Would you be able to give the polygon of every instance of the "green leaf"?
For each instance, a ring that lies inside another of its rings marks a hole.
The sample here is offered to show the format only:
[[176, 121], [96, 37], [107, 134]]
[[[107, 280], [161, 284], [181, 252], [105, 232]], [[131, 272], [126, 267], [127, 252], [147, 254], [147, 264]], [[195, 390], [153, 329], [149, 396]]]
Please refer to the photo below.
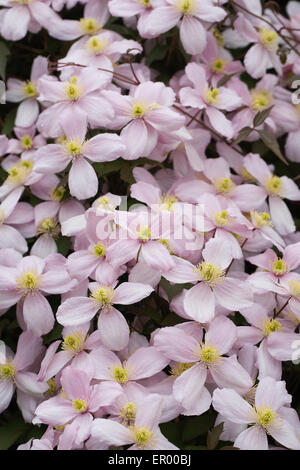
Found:
[[288, 161], [286, 160], [281, 151], [278, 142], [275, 137], [271, 134], [265, 131], [258, 131], [261, 138], [261, 139], [268, 148], [282, 161], [287, 165], [289, 165]]
[[215, 415], [208, 413], [203, 414], [203, 415], [186, 419], [184, 423], [182, 435], [182, 442], [186, 442], [190, 441], [198, 436], [205, 435], [213, 425], [215, 421]]
[[162, 278], [160, 282], [160, 286], [163, 288], [167, 295], [169, 299], [170, 300], [171, 300], [177, 295], [181, 293], [184, 288], [190, 288], [192, 285], [188, 283], [182, 284], [171, 284], [164, 278]]
[[245, 127], [240, 130], [238, 135], [234, 142], [233, 141], [232, 146], [234, 146], [241, 142], [242, 141], [246, 139], [253, 130], [253, 128], [246, 126], [248, 127]]
[[93, 165], [94, 168], [98, 175], [99, 177], [104, 176], [113, 172], [119, 172], [121, 169], [124, 161], [120, 158], [119, 159], [111, 162], [97, 163]]
[[16, 116], [17, 110], [17, 106], [10, 111], [8, 113], [6, 116], [3, 127], [1, 132], [6, 135], [10, 134], [13, 130]]
[[60, 236], [56, 243], [58, 249], [58, 253], [63, 254], [61, 255], [65, 256], [69, 253], [70, 247], [70, 238], [62, 236]]
[[157, 45], [153, 47], [149, 54], [148, 53], [146, 62], [147, 66], [151, 66], [152, 63], [158, 60], [163, 60], [166, 55], [168, 51], [169, 47], [166, 43], [166, 45], [157, 44]]
[[221, 448], [219, 449], [221, 450], [240, 450], [239, 448], [232, 446], [225, 446]]
[[270, 107], [262, 111], [257, 113], [254, 118], [253, 123], [254, 127], [256, 128], [263, 124], [265, 120], [266, 120], [270, 113], [273, 108], [273, 106]]
[[208, 451], [209, 450], [213, 450], [217, 447], [222, 431], [223, 431], [224, 423], [220, 423], [219, 425], [215, 427], [212, 431], [208, 431], [207, 442]]
[[10, 56], [10, 51], [4, 42], [0, 42], [0, 76], [4, 81], [5, 77], [6, 68], [7, 62], [7, 58], [9, 54]]
[[0, 427], [0, 450], [6, 450], [10, 448], [22, 435], [30, 429], [31, 425], [27, 423], [25, 423], [22, 417], [18, 412], [11, 418], [9, 420], [6, 424]]
[[169, 423], [164, 423], [160, 424], [160, 428], [162, 433], [170, 442], [179, 447], [181, 447], [181, 428], [180, 423], [176, 422], [167, 422]]

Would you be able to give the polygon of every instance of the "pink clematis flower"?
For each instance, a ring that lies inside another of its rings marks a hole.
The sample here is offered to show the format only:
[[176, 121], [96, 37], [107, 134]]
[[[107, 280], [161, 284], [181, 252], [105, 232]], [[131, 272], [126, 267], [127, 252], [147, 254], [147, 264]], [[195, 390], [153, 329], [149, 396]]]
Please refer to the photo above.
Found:
[[[18, 227], [18, 218], [20, 218], [22, 214], [22, 205], [19, 211], [18, 208], [18, 202], [23, 192], [23, 188], [22, 187], [14, 189], [1, 203], [0, 206], [0, 248], [12, 248], [24, 254], [28, 249], [26, 241], [20, 232], [14, 227], [9, 224], [15, 224], [16, 227]], [[25, 214], [25, 220], [29, 220], [26, 217], [26, 210], [24, 210]], [[33, 215], [31, 210], [31, 216]]]
[[230, 387], [243, 395], [247, 394], [253, 385], [251, 377], [239, 363], [234, 356], [230, 357], [223, 357], [224, 354], [228, 354], [235, 342], [237, 333], [234, 323], [225, 317], [220, 316], [211, 322], [206, 332], [205, 339], [203, 341], [203, 330], [194, 331], [181, 326], [162, 328], [154, 335], [154, 346], [168, 358], [176, 361], [172, 368], [172, 373], [175, 379], [173, 387], [173, 394], [175, 398], [186, 410], [185, 414], [193, 414], [200, 415], [210, 407], [211, 397], [205, 385], [209, 372], [215, 383], [220, 387]]
[[87, 141], [84, 139], [87, 131], [87, 114], [79, 109], [74, 115], [74, 110], [70, 109], [66, 109], [61, 124], [65, 137], [65, 141], [61, 144], [50, 144], [41, 148], [36, 155], [35, 160], [36, 161], [35, 168], [39, 173], [48, 174], [63, 171], [71, 162], [72, 164], [69, 174], [69, 186], [71, 195], [80, 200], [89, 198], [95, 196], [98, 190], [98, 178], [95, 171], [85, 157], [93, 162], [111, 161], [117, 159], [120, 155], [124, 153], [126, 148], [118, 135], [105, 133], [106, 134], [100, 134]]
[[99, 418], [95, 419], [91, 428], [91, 436], [102, 444], [106, 445], [107, 447], [112, 446], [131, 445], [129, 449], [134, 450], [176, 450], [178, 448], [172, 444], [164, 437], [159, 428], [160, 417], [162, 413], [163, 405], [163, 398], [158, 395], [152, 394], [145, 398], [143, 406], [137, 409], [134, 427], [129, 427], [112, 420]]
[[244, 158], [244, 165], [247, 171], [257, 180], [261, 187], [265, 192], [266, 197], [268, 196], [269, 200], [270, 212], [272, 221], [276, 229], [280, 235], [286, 235], [295, 231], [295, 225], [289, 210], [283, 199], [284, 198], [292, 200], [299, 200], [300, 195], [300, 191], [295, 183], [289, 178], [285, 176], [279, 177], [273, 174], [263, 159], [258, 154], [250, 154]]
[[129, 338], [129, 327], [123, 315], [118, 310], [113, 307], [114, 304], [129, 305], [138, 302], [149, 295], [154, 290], [151, 286], [144, 284], [123, 282], [115, 289], [115, 284], [109, 286], [105, 286], [99, 282], [94, 282], [89, 285], [91, 293], [89, 297], [74, 297], [68, 299], [59, 306], [57, 313], [57, 319], [59, 323], [65, 326], [77, 326], [89, 321], [100, 311], [98, 322], [98, 327], [100, 331], [100, 336], [104, 345], [114, 350], [120, 350], [127, 346]]
[[[18, 109], [15, 121], [15, 126], [23, 127], [27, 128], [33, 125], [37, 120], [39, 113], [39, 105], [37, 99], [38, 95], [37, 84], [38, 79], [43, 76], [48, 74], [48, 62], [46, 58], [39, 55], [33, 62], [29, 81], [23, 81], [16, 79], [8, 79], [7, 84], [6, 99], [10, 102], [21, 102]], [[21, 1], [19, 6], [14, 7], [11, 11], [15, 8], [27, 8], [26, 4], [22, 6]], [[28, 6], [40, 3], [41, 2], [33, 2], [28, 4]], [[16, 31], [15, 27], [13, 31]]]
[[210, 86], [206, 76], [205, 68], [201, 65], [194, 63], [190, 63], [185, 67], [185, 72], [189, 80], [192, 82], [193, 88], [189, 87], [183, 87], [179, 93], [181, 103], [185, 106], [189, 106], [203, 111], [204, 109], [210, 123], [217, 132], [230, 139], [234, 136], [234, 131], [231, 123], [225, 116], [221, 110], [228, 111], [233, 111], [242, 105], [242, 101], [235, 91], [229, 88], [224, 87], [216, 88]]
[[[108, 84], [111, 80], [111, 74], [97, 70], [93, 67], [87, 67], [80, 71], [80, 74], [70, 77], [64, 81], [57, 81], [53, 76], [49, 77], [43, 77], [39, 79], [37, 88], [40, 94], [39, 101], [47, 103], [49, 107], [40, 114], [37, 124], [39, 131], [46, 137], [60, 137], [63, 133], [61, 122], [68, 123], [68, 119], [64, 118], [65, 111], [71, 112], [74, 118], [80, 111], [86, 114], [88, 122], [93, 128], [105, 126], [111, 122], [114, 117], [114, 111], [112, 106], [103, 97], [100, 90]], [[101, 113], [97, 112], [101, 108]], [[60, 117], [59, 121], [56, 116]]]
[[68, 291], [73, 287], [76, 282], [71, 279], [63, 263], [60, 262], [59, 271], [56, 265], [51, 266], [51, 258], [44, 260], [35, 256], [27, 256], [20, 260], [15, 267], [1, 267], [0, 308], [6, 308], [18, 303], [19, 313], [19, 320], [22, 326], [32, 331], [39, 336], [46, 334], [53, 328], [54, 322], [54, 318], [51, 306], [43, 294], [60, 294]]
[[283, 406], [291, 402], [291, 397], [287, 392], [285, 388], [285, 382], [277, 382], [270, 377], [266, 377], [259, 382], [255, 396], [255, 403], [253, 407], [236, 393], [236, 391], [226, 388], [214, 390], [213, 399], [213, 407], [226, 418], [235, 423], [245, 425], [253, 425], [239, 434], [239, 436], [235, 439], [234, 446], [243, 450], [268, 450], [269, 446], [267, 436], [272, 436], [276, 441], [290, 449], [296, 450], [300, 450], [300, 444], [293, 428], [281, 413]]
[[207, 40], [207, 31], [202, 23], [213, 23], [216, 21], [220, 21], [225, 18], [226, 14], [225, 10], [218, 6], [216, 6], [209, 0], [165, 0], [164, 5], [158, 5], [145, 19], [140, 27], [140, 32], [142, 36], [149, 37], [155, 37], [171, 29], [179, 23], [180, 37], [183, 46], [187, 53], [192, 54], [198, 54], [202, 53], [206, 46]]
[[184, 309], [189, 316], [197, 321], [204, 323], [212, 320], [215, 314], [216, 303], [229, 310], [238, 310], [239, 308], [248, 307], [252, 304], [252, 294], [249, 284], [234, 278], [227, 276], [226, 270], [230, 265], [232, 261], [232, 255], [231, 248], [220, 239], [210, 239], [206, 244], [202, 253], [203, 261], [195, 267], [191, 262], [178, 258], [175, 260], [176, 266], [172, 271], [162, 274], [168, 281], [176, 283], [197, 283], [186, 292], [184, 299]]
[[108, 388], [102, 384], [91, 385], [89, 378], [84, 371], [69, 366], [63, 370], [60, 381], [63, 388], [64, 394], [56, 396], [45, 401], [38, 406], [35, 413], [40, 422], [54, 426], [62, 426], [72, 421], [72, 431], [76, 434], [75, 447], [79, 448], [82, 443], [89, 438], [90, 434], [91, 425], [93, 421], [93, 414], [102, 406], [108, 406], [121, 393], [120, 389], [113, 384]]
[[37, 382], [37, 375], [31, 371], [34, 364], [38, 358], [42, 355], [43, 351], [42, 340], [29, 331], [26, 331], [19, 336], [16, 353], [14, 356], [12, 352], [1, 340], [0, 345], [0, 412], [2, 413], [9, 405], [15, 390], [17, 387], [18, 400], [25, 406], [28, 401], [32, 398], [36, 400], [35, 406], [42, 397], [44, 392], [48, 389], [48, 385]]
[[159, 135], [163, 133], [167, 135], [179, 130], [185, 125], [185, 118], [170, 107], [175, 103], [175, 95], [172, 89], [159, 82], [155, 83], [148, 81], [139, 85], [132, 91], [132, 95], [127, 96], [121, 95], [117, 92], [113, 91], [103, 91], [103, 96], [111, 103], [114, 108], [116, 115], [111, 127], [114, 129], [118, 129], [122, 127], [121, 136], [127, 147], [127, 151], [124, 157], [131, 160], [144, 156], [148, 156], [156, 146]]

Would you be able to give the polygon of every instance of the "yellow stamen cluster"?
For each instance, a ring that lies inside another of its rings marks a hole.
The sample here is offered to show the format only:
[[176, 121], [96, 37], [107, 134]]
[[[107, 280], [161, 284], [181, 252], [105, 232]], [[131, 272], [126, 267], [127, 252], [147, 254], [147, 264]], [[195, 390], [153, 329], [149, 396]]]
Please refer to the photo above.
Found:
[[55, 396], [58, 391], [58, 389], [55, 378], [52, 378], [48, 380], [47, 383], [49, 387], [47, 391], [44, 394], [46, 398], [49, 398]]
[[125, 367], [120, 366], [116, 366], [112, 368], [112, 375], [115, 381], [121, 384], [124, 384], [128, 382], [128, 369]]
[[64, 195], [66, 190], [65, 189], [63, 186], [58, 186], [53, 190], [51, 195], [53, 200], [55, 200], [59, 202], [61, 201]]
[[137, 410], [137, 406], [132, 402], [128, 402], [121, 408], [120, 412], [120, 416], [125, 424], [129, 426], [134, 424], [135, 419]]
[[80, 25], [85, 33], [88, 34], [92, 34], [90, 35], [97, 33], [101, 28], [101, 27], [97, 20], [93, 18], [81, 18], [80, 21]]
[[102, 39], [97, 36], [92, 36], [88, 41], [86, 44], [87, 49], [94, 53], [96, 55], [97, 55], [103, 52], [103, 51], [108, 44], [108, 42], [106, 39]]
[[86, 412], [87, 408], [87, 402], [85, 400], [81, 399], [76, 399], [72, 401], [72, 405], [75, 410], [79, 413], [82, 413]]
[[215, 38], [217, 41], [219, 47], [223, 47], [224, 46], [224, 42], [222, 34], [218, 29], [213, 29], [213, 34]]
[[265, 336], [269, 336], [272, 333], [278, 331], [282, 329], [282, 325], [281, 324], [278, 320], [274, 319], [266, 319], [263, 325], [263, 331]]
[[146, 242], [150, 240], [151, 236], [151, 232], [149, 227], [148, 226], [144, 227], [143, 226], [138, 230], [137, 235], [138, 239], [143, 242]]
[[205, 100], [207, 104], [212, 105], [217, 105], [219, 102], [219, 90], [216, 88], [210, 88], [205, 91]]
[[176, 196], [166, 194], [162, 196], [159, 205], [161, 210], [173, 211], [173, 204], [179, 201], [178, 200], [176, 197]]
[[65, 350], [72, 352], [73, 354], [77, 354], [83, 350], [85, 339], [86, 341], [86, 334], [81, 331], [77, 331], [77, 332], [70, 334], [65, 337], [63, 342], [62, 345], [62, 349]]
[[230, 193], [235, 186], [234, 182], [229, 178], [227, 177], [225, 178], [216, 178], [214, 181], [214, 185], [217, 190], [221, 193], [223, 194], [227, 194]]
[[217, 283], [221, 281], [224, 278], [225, 274], [224, 270], [218, 266], [208, 262], [203, 261], [203, 262], [199, 264], [196, 268], [196, 272], [199, 273], [200, 280], [202, 280], [212, 287]]
[[273, 426], [275, 421], [279, 418], [277, 414], [274, 412], [272, 408], [265, 406], [262, 407], [256, 410], [256, 420], [258, 424], [264, 428], [268, 428], [271, 426]]
[[296, 279], [291, 280], [288, 282], [292, 295], [294, 295], [296, 297], [300, 297], [300, 277], [299, 280], [294, 280]]
[[268, 91], [263, 89], [256, 89], [251, 92], [252, 103], [251, 101], [251, 108], [257, 111], [261, 111], [271, 106], [273, 102], [273, 98], [272, 97]]
[[216, 225], [221, 226], [225, 226], [229, 224], [230, 223], [230, 219], [229, 218], [228, 213], [226, 210], [222, 210], [214, 215]]
[[99, 304], [103, 306], [107, 305], [106, 306], [111, 304], [114, 296], [115, 295], [114, 291], [111, 287], [105, 286], [101, 286], [100, 288], [93, 291], [91, 295], [91, 298], [97, 302]]
[[212, 62], [211, 66], [211, 70], [216, 73], [220, 73], [224, 72], [225, 69], [228, 62], [225, 60], [221, 58], [217, 58], [214, 62]]
[[194, 364], [195, 363], [177, 363], [176, 365], [172, 367], [171, 371], [171, 375], [177, 377], [179, 377], [182, 373], [191, 368]]
[[272, 175], [268, 180], [265, 186], [268, 191], [270, 195], [277, 196], [282, 192], [283, 187], [283, 183], [280, 177]]
[[244, 180], [249, 182], [253, 182], [252, 183], [257, 181], [255, 177], [249, 173], [247, 169], [244, 167], [242, 167], [241, 170], [241, 174]]
[[141, 118], [143, 117], [146, 112], [146, 107], [144, 103], [137, 103], [133, 105], [132, 112], [132, 116], [134, 119]]
[[33, 167], [33, 161], [31, 160], [23, 160], [19, 162], [15, 165], [15, 166], [8, 170], [8, 176], [5, 182], [9, 185], [20, 185], [24, 183], [31, 172]]
[[0, 378], [5, 381], [6, 380], [8, 380], [13, 379], [13, 378], [15, 374], [15, 368], [13, 363], [11, 362], [12, 363], [1, 364], [0, 367]]
[[27, 97], [31, 98], [36, 96], [37, 94], [37, 89], [34, 83], [29, 81], [27, 81], [24, 85], [23, 90]]
[[73, 140], [67, 140], [67, 141], [64, 145], [64, 147], [67, 153], [73, 156], [77, 156], [81, 154], [82, 146], [80, 142], [72, 139]]
[[30, 150], [32, 148], [33, 144], [32, 138], [27, 134], [23, 136], [20, 141], [21, 146], [26, 150]]
[[183, 14], [189, 15], [195, 14], [197, 10], [197, 2], [194, 0], [177, 0], [176, 4], [175, 2], [175, 7], [180, 10]]
[[210, 345], [203, 344], [201, 349], [200, 350], [200, 357], [201, 361], [208, 365], [210, 365], [219, 362], [220, 358], [220, 354], [219, 354], [217, 349]]
[[66, 95], [68, 100], [75, 101], [80, 97], [82, 90], [79, 84], [78, 85], [78, 80], [76, 76], [74, 76], [69, 79], [69, 83], [66, 86]]
[[266, 226], [270, 226], [274, 225], [272, 223], [270, 214], [266, 212], [251, 211], [250, 214], [252, 222], [255, 227], [261, 228]]
[[150, 0], [138, 0], [138, 2], [145, 6], [147, 8], [151, 8], [151, 5]]
[[272, 52], [276, 52], [278, 48], [278, 35], [276, 32], [266, 28], [260, 28], [259, 33], [260, 41], [268, 51]]
[[100, 242], [98, 242], [98, 243], [94, 245], [93, 254], [97, 256], [98, 257], [104, 257], [106, 252], [106, 246], [104, 245]]
[[278, 259], [272, 263], [272, 270], [275, 275], [280, 276], [286, 273], [288, 268], [286, 263], [281, 259]]
[[134, 436], [136, 444], [137, 444], [140, 446], [145, 446], [151, 440], [153, 436], [153, 432], [144, 426], [139, 426], [141, 427], [134, 428], [133, 431]]
[[37, 228], [37, 233], [38, 235], [42, 234], [46, 234], [51, 237], [53, 238], [57, 238], [59, 236], [60, 232], [60, 226], [57, 217], [48, 217], [50, 218], [45, 218], [40, 221]]
[[41, 278], [42, 277], [35, 272], [33, 271], [29, 271], [20, 276], [17, 278], [17, 282], [19, 289], [26, 292], [26, 293], [30, 293], [32, 292], [39, 287]]

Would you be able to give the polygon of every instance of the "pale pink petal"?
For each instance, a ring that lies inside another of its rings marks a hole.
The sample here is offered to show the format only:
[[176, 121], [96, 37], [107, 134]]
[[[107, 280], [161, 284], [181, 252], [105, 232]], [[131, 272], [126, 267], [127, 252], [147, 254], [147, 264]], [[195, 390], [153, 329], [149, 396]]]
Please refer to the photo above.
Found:
[[94, 317], [99, 309], [99, 305], [93, 302], [90, 298], [84, 297], [74, 297], [68, 299], [59, 306], [57, 313], [57, 321], [64, 326], [75, 326], [80, 325], [89, 321]]
[[91, 165], [83, 158], [79, 158], [74, 161], [70, 170], [69, 175], [69, 186], [71, 195], [75, 197], [80, 200], [88, 199], [96, 195], [98, 190], [98, 180], [97, 175], [95, 171]]
[[210, 288], [203, 282], [188, 290], [185, 295], [184, 300], [184, 308], [186, 312], [190, 317], [199, 322], [204, 323], [208, 322], [212, 320], [215, 314], [215, 298], [214, 294]]
[[149, 285], [138, 283], [133, 283], [125, 282], [116, 287], [115, 292], [114, 303], [124, 305], [129, 305], [138, 302], [144, 298], [149, 296], [153, 292], [153, 288]]
[[32, 331], [39, 336], [47, 334], [53, 328], [54, 324], [54, 318], [51, 306], [47, 300], [43, 295], [39, 293], [34, 293], [36, 294], [26, 296], [23, 306], [23, 310], [24, 320], [26, 324], [28, 329]]
[[123, 315], [117, 310], [111, 307], [107, 309], [103, 309], [99, 317], [98, 322], [98, 326], [100, 333], [100, 338], [104, 345], [108, 348], [115, 351], [119, 351], [123, 349], [127, 346], [129, 339], [129, 327]]

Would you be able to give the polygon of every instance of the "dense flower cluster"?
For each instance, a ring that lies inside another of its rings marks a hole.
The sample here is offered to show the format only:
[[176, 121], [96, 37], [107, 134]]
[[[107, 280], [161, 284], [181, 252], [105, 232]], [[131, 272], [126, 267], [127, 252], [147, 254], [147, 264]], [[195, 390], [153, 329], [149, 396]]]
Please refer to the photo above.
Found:
[[[240, 449], [286, 448], [300, 450], [300, 423], [284, 373], [285, 363], [296, 370], [300, 352], [300, 237], [292, 211], [294, 201], [300, 201], [300, 192], [293, 178], [276, 173], [278, 160], [300, 162], [300, 111], [294, 101], [290, 77], [300, 73], [300, 4], [291, 0], [285, 16], [273, 9], [264, 10], [258, 0], [1, 0], [0, 32], [3, 39], [15, 42], [43, 29], [47, 36], [68, 45], [57, 61], [37, 54], [27, 79], [7, 78], [6, 101], [17, 104], [13, 133], [0, 135], [1, 176], [0, 197], [0, 312], [4, 332], [0, 346], [0, 412], [6, 414], [16, 390], [16, 401], [24, 420], [42, 430], [42, 436], [19, 445], [19, 449], [140, 449], [178, 449], [177, 443], [163, 434], [161, 423], [180, 423], [188, 417], [214, 413], [213, 427], [223, 423], [220, 439]], [[169, 37], [187, 63], [165, 81], [147, 59], [169, 43]], [[271, 164], [260, 155], [261, 142], [272, 152]], [[117, 32], [116, 24], [135, 33], [131, 39]], [[19, 337], [12, 343], [8, 325], [14, 322]], [[82, 17], [70, 19], [70, 11], [81, 6]]]

